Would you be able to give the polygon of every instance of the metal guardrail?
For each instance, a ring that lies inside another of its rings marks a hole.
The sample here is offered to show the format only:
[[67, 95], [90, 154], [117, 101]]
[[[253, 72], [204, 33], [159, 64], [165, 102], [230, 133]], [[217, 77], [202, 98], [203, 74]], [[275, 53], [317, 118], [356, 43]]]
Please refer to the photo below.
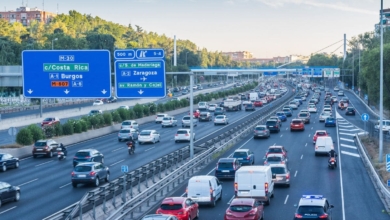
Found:
[[[93, 209], [94, 214], [96, 205], [103, 204], [104, 207], [106, 201], [113, 198], [113, 205], [116, 196], [120, 194], [127, 189], [137, 186], [139, 192], [140, 194], [140, 187], [141, 183], [151, 178], [154, 184], [156, 175], [161, 179], [161, 174], [164, 170], [168, 176], [168, 169], [173, 172], [174, 167], [178, 168], [178, 164], [188, 158], [189, 158], [189, 146], [186, 146], [138, 168], [133, 171], [98, 188], [88, 192], [82, 197], [80, 201], [73, 204], [43, 219], [46, 220], [53, 220], [72, 219], [76, 216], [82, 216], [84, 212]], [[248, 123], [257, 125], [257, 121], [261, 118], [261, 114], [267, 113], [272, 114], [282, 105], [283, 105], [289, 101], [283, 102], [285, 100], [293, 97], [294, 93], [289, 93], [282, 99], [274, 101], [274, 105], [269, 105], [264, 109], [257, 111], [257, 114], [239, 125], [214, 138], [211, 137], [203, 143], [196, 146], [196, 147], [205, 149], [214, 147], [212, 146], [217, 143], [222, 143], [224, 139], [229, 138], [236, 133], [240, 129], [250, 127]], [[272, 106], [273, 111], [269, 111]], [[103, 209], [105, 213], [105, 206]], [[234, 122], [230, 125], [233, 126]], [[124, 188], [124, 182], [126, 183]]]
[[360, 140], [358, 134], [354, 134], [357, 141], [357, 144], [361, 153], [363, 162], [367, 168], [367, 170], [372, 178], [371, 178], [376, 188], [379, 192], [378, 195], [385, 201], [387, 206], [385, 207], [390, 210], [390, 192], [389, 190], [382, 181], [372, 164], [370, 159], [368, 158], [367, 153]]

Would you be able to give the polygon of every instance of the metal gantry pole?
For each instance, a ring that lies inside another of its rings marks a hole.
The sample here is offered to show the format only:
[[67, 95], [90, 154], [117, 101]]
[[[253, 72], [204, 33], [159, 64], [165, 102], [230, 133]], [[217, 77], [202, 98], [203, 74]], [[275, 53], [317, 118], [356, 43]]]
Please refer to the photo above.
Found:
[[380, 101], [379, 106], [380, 110], [379, 112], [380, 116], [379, 143], [379, 161], [381, 164], [383, 157], [383, 20], [382, 22], [383, 16], [383, 0], [381, 0], [380, 22]]
[[193, 111], [194, 108], [193, 103], [193, 93], [194, 79], [193, 81], [194, 74], [190, 74], [190, 119], [191, 117], [190, 124], [190, 158], [193, 159], [194, 155], [194, 145], [193, 136], [194, 138], [193, 131], [193, 126], [194, 128], [193, 122], [194, 118]]

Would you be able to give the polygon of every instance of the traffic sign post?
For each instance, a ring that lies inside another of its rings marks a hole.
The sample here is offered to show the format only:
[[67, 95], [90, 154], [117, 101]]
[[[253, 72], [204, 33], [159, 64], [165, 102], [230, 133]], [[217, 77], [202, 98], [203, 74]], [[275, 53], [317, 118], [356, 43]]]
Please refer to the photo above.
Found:
[[[123, 203], [127, 202], [126, 201], [126, 188], [127, 190], [126, 185], [126, 175], [124, 175], [123, 178], [123, 183], [122, 198]], [[121, 172], [126, 174], [127, 172], [128, 174], [129, 169], [128, 171], [128, 166], [126, 165], [122, 165], [121, 168]]]
[[124, 173], [128, 173], [128, 166], [126, 165], [122, 165], [121, 168], [121, 172]]
[[390, 154], [386, 154], [386, 169], [389, 173], [390, 171]]
[[390, 180], [387, 180], [387, 187], [390, 187]]
[[367, 113], [363, 113], [361, 116], [361, 118], [364, 123], [364, 131], [366, 131], [366, 123], [369, 119], [369, 115]]
[[29, 98], [109, 98], [111, 95], [111, 69], [110, 52], [107, 50], [51, 50], [47, 51], [43, 50], [24, 50], [22, 54], [23, 93], [24, 97]]
[[336, 77], [334, 78], [338, 77], [337, 78], [340, 77], [340, 69], [338, 68], [334, 69], [333, 70], [333, 77]]
[[164, 49], [135, 49], [133, 50], [116, 50], [115, 53], [115, 70], [116, 94], [118, 98], [162, 98], [166, 96], [166, 80], [164, 56]]
[[8, 130], [8, 134], [13, 138], [14, 141], [16, 139], [17, 131], [18, 130], [14, 127], [10, 127]]

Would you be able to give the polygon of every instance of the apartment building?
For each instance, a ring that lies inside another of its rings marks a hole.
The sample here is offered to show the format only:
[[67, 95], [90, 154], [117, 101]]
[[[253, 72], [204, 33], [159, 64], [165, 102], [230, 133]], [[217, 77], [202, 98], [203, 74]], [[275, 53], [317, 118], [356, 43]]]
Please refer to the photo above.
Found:
[[52, 21], [53, 19], [57, 14], [55, 13], [45, 11], [37, 8], [38, 7], [32, 8], [31, 8], [23, 6], [18, 8], [17, 7], [16, 11], [10, 10], [12, 11], [0, 11], [0, 19], [4, 19], [11, 23], [18, 22], [22, 23], [24, 26], [28, 26], [32, 22], [30, 21], [36, 20], [41, 22], [48, 23]]

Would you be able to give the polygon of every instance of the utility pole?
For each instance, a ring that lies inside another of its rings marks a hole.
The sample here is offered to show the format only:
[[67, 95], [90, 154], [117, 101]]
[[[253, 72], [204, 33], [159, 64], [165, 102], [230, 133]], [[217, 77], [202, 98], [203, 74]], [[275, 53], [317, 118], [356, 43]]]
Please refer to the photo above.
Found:
[[355, 89], [354, 86], [354, 77], [355, 73], [354, 64], [354, 51], [351, 52], [353, 52], [352, 56], [353, 54], [353, 63], [352, 72], [353, 70], [352, 75], [352, 87], [353, 93]]
[[380, 22], [380, 101], [379, 105], [380, 111], [380, 120], [379, 139], [379, 162], [382, 163], [383, 157], [383, 0], [381, 0]]

